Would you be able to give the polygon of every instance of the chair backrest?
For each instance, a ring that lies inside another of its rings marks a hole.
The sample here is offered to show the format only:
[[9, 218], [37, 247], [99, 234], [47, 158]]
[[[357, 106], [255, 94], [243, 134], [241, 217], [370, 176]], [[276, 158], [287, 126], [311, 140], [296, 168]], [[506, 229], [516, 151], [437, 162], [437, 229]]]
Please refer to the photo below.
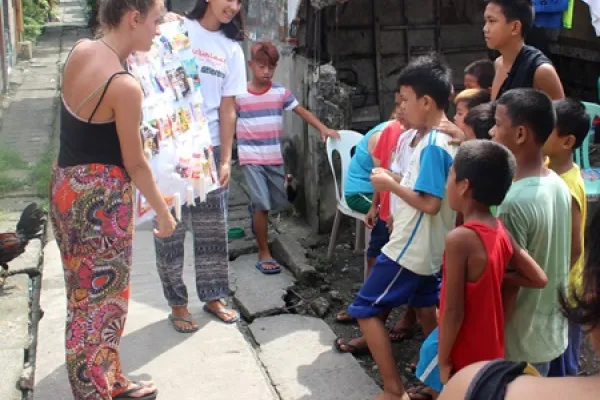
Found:
[[[326, 147], [327, 155], [334, 179], [336, 194], [336, 198], [339, 202], [344, 192], [345, 181], [352, 155], [352, 150], [364, 136], [358, 132], [350, 130], [339, 130], [340, 139], [327, 138]], [[341, 160], [341, 185], [338, 185], [335, 168], [333, 162], [333, 154], [335, 150], [339, 153]]]
[[586, 109], [586, 112], [589, 114], [591, 122], [590, 129], [584, 140], [582, 144], [579, 148], [575, 150], [574, 154], [575, 158], [575, 162], [582, 168], [587, 169], [591, 168], [589, 159], [590, 143], [592, 137], [594, 132], [593, 126], [593, 122], [595, 118], [600, 118], [600, 105], [593, 103], [586, 102], [582, 102]]

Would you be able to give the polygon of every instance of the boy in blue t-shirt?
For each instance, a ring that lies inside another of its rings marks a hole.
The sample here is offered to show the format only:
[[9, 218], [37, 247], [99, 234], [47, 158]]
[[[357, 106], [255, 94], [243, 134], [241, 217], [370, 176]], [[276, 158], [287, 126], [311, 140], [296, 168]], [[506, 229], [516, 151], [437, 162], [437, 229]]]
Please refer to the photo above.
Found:
[[[384, 385], [384, 393], [378, 398], [395, 399], [409, 399], [397, 371], [388, 334], [380, 315], [390, 309], [407, 304], [415, 308], [419, 320], [427, 336], [437, 325], [435, 307], [439, 297], [439, 274], [446, 232], [454, 228], [455, 214], [450, 208], [445, 197], [446, 181], [455, 151], [449, 142], [453, 139], [435, 129], [445, 117], [444, 111], [451, 93], [451, 70], [434, 54], [413, 59], [401, 73], [398, 80], [400, 91], [400, 108], [406, 123], [420, 131], [413, 140], [415, 147], [405, 174], [399, 184], [382, 170], [374, 169], [371, 179], [374, 187], [379, 192], [390, 191], [399, 197], [393, 216], [394, 221], [392, 234], [354, 302], [349, 308], [349, 314], [357, 319], [372, 355], [379, 368]], [[336, 346], [344, 346], [337, 341]]]

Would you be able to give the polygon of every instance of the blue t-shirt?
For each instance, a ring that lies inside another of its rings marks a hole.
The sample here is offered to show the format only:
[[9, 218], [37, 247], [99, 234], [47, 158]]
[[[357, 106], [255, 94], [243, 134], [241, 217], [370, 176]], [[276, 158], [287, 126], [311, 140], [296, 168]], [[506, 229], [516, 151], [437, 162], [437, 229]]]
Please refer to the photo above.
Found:
[[366, 133], [357, 145], [349, 166], [344, 187], [344, 196], [349, 196], [357, 194], [370, 194], [374, 192], [370, 179], [371, 172], [374, 167], [373, 159], [368, 150], [368, 141], [372, 135], [385, 129], [385, 128], [390, 121], [386, 121], [379, 124]]

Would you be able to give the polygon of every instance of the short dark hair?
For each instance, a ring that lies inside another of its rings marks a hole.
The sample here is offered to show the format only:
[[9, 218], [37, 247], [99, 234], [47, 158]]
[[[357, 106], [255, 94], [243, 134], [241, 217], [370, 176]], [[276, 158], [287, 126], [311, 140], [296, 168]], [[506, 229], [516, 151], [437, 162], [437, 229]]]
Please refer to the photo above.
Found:
[[504, 199], [511, 185], [515, 174], [516, 164], [514, 156], [507, 148], [500, 144], [489, 140], [470, 140], [461, 145], [454, 159], [453, 164], [457, 182], [468, 179], [473, 199], [486, 206], [500, 205]]
[[495, 76], [495, 68], [494, 64], [491, 60], [485, 59], [481, 59], [473, 62], [466, 67], [464, 71], [464, 75], [471, 75], [476, 78], [478, 83], [481, 88], [486, 89], [491, 87]]
[[138, 11], [144, 18], [157, 0], [100, 0], [98, 6], [98, 19], [101, 25], [111, 28], [117, 28], [120, 24], [122, 19], [126, 12], [131, 11]]
[[277, 66], [280, 58], [279, 52], [277, 48], [272, 42], [266, 41], [260, 41], [253, 43], [250, 50], [251, 60], [261, 62], [273, 67]]
[[495, 124], [495, 108], [493, 103], [484, 103], [470, 109], [464, 119], [464, 123], [472, 129], [477, 139], [489, 139], [491, 138], [489, 133]]
[[497, 105], [503, 105], [506, 107], [513, 126], [518, 125], [526, 125], [533, 133], [538, 144], [543, 145], [551, 134], [554, 128], [556, 121], [556, 117], [553, 105], [551, 99], [543, 92], [536, 89], [526, 88], [516, 88], [506, 92], [497, 100]]
[[508, 22], [519, 21], [522, 27], [521, 32], [522, 37], [525, 37], [529, 32], [533, 26], [534, 16], [534, 10], [532, 0], [486, 0], [486, 3], [490, 3], [495, 4], [501, 7], [506, 19]]
[[400, 73], [397, 83], [398, 88], [404, 86], [411, 87], [418, 97], [430, 96], [435, 102], [439, 110], [443, 110], [448, 106], [450, 96], [452, 89], [452, 74], [451, 70], [445, 62], [436, 54], [429, 54], [413, 58]]
[[589, 131], [591, 121], [590, 117], [586, 111], [585, 106], [579, 101], [569, 98], [562, 99], [553, 101], [556, 114], [556, 129], [559, 136], [564, 136], [573, 135], [576, 140], [573, 149], [576, 149], [580, 147], [585, 139]]
[[474, 95], [467, 99], [467, 109], [470, 109], [485, 103], [487, 103], [491, 101], [491, 96], [488, 90], [482, 89], [475, 93]]

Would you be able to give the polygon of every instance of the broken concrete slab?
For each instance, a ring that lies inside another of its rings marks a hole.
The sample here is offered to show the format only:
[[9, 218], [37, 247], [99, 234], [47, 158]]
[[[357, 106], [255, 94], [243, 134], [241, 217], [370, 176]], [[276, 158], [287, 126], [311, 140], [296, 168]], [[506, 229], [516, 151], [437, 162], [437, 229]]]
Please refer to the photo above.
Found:
[[234, 292], [234, 300], [238, 306], [244, 318], [251, 321], [258, 317], [272, 315], [282, 312], [286, 306], [284, 298], [288, 291], [295, 283], [294, 278], [290, 272], [283, 268], [281, 273], [273, 275], [266, 275], [261, 273], [255, 266], [258, 256], [257, 254], [250, 254], [241, 256], [230, 263], [231, 278], [231, 287]]
[[341, 354], [333, 349], [333, 342], [337, 337], [325, 322], [317, 318], [289, 314], [256, 319], [249, 327], [260, 348], [258, 355], [266, 369], [282, 400], [307, 400], [311, 399], [328, 400], [368, 400], [382, 391], [350, 354]]
[[306, 251], [294, 236], [284, 233], [277, 235], [271, 247], [272, 254], [278, 261], [290, 269], [296, 278], [302, 282], [315, 282], [317, 275], [317, 273], [314, 267], [310, 265], [306, 256]]
[[21, 354], [20, 356], [21, 368], [23, 363], [23, 353], [24, 349], [29, 347], [29, 279], [27, 275], [15, 275], [7, 278], [5, 283], [0, 290], [2, 301], [0, 301], [0, 332], [2, 332], [2, 339], [0, 342], [0, 350], [15, 349], [20, 350]]
[[[2, 371], [2, 378], [3, 384], [0, 385], [0, 399], [5, 400], [22, 400], [23, 394], [18, 387], [18, 383], [23, 367], [23, 363], [24, 357], [23, 350], [9, 349], [7, 350], [0, 350], [0, 371]], [[4, 336], [6, 332], [2, 331]]]

